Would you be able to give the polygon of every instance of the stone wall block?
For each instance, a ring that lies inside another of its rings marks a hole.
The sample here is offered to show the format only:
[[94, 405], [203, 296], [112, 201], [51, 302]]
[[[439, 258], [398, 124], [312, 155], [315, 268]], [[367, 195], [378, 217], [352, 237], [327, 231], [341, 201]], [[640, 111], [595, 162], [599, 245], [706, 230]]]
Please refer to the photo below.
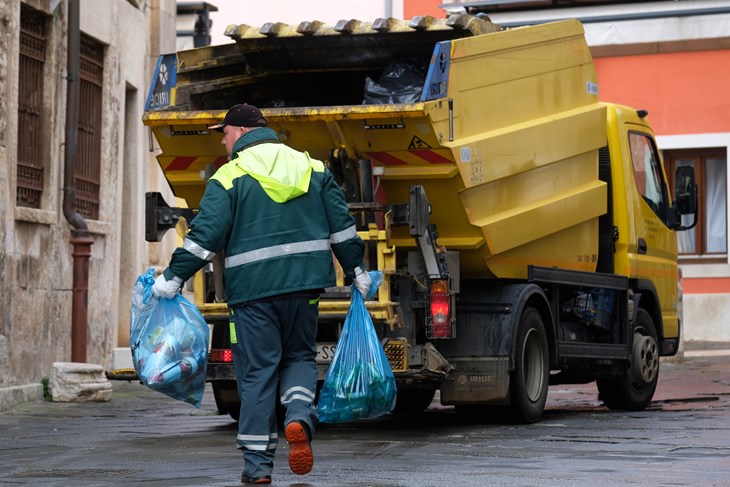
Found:
[[111, 382], [106, 377], [102, 366], [95, 364], [64, 362], [54, 362], [49, 387], [54, 402], [73, 402], [106, 401], [111, 400], [112, 390]]

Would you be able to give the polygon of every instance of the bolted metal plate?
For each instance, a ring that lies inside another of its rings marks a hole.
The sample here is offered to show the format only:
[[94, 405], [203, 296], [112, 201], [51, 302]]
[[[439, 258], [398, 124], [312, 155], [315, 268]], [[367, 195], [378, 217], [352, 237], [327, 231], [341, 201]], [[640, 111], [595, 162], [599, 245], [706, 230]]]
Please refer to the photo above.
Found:
[[509, 371], [509, 357], [491, 357], [482, 359], [466, 358], [451, 358], [450, 362], [457, 368], [441, 386], [441, 403], [445, 405], [458, 404], [502, 404], [508, 397], [510, 380]]

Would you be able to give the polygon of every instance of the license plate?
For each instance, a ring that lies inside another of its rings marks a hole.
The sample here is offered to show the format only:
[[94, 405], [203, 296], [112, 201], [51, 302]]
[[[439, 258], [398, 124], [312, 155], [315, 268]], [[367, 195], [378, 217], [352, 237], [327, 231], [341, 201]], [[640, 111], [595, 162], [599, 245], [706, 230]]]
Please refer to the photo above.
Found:
[[316, 359], [317, 363], [324, 364], [332, 363], [331, 362], [334, 356], [336, 348], [336, 343], [317, 343], [317, 355]]

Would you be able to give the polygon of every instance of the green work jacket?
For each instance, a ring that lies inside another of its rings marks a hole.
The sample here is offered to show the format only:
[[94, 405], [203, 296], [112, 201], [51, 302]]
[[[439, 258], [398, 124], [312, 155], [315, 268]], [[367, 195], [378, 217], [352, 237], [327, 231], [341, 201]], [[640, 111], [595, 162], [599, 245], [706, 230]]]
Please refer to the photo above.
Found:
[[365, 245], [356, 232], [355, 220], [350, 214], [343, 193], [330, 172], [321, 162], [278, 142], [274, 130], [263, 128], [246, 133], [235, 143], [233, 153], [237, 155], [217, 171], [208, 183], [197, 214], [192, 221], [183, 245], [173, 253], [169, 266], [164, 272], [167, 279], [177, 276], [186, 280], [211, 260], [218, 251], [224, 250], [226, 295], [229, 306], [284, 294], [325, 288], [335, 285], [334, 254], [347, 275], [353, 277], [355, 267], [362, 264]]

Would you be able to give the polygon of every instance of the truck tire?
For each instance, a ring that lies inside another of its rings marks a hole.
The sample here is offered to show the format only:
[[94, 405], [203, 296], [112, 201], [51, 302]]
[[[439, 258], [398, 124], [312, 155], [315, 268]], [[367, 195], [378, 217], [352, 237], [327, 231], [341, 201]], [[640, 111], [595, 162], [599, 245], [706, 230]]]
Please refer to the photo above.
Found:
[[633, 344], [629, 359], [624, 373], [621, 377], [598, 379], [597, 384], [600, 399], [609, 409], [619, 409], [633, 411], [639, 411], [645, 409], [651, 401], [657, 387], [659, 368], [659, 353], [656, 329], [650, 314], [645, 310], [640, 308], [637, 313]]
[[431, 387], [426, 388], [408, 387], [398, 387], [396, 402], [395, 406], [393, 410], [393, 414], [400, 415], [404, 415], [423, 412], [430, 405], [434, 397], [436, 389]]
[[533, 423], [539, 421], [542, 417], [547, 397], [549, 382], [549, 360], [547, 340], [543, 322], [539, 312], [534, 308], [530, 307], [525, 309], [520, 319], [516, 338], [515, 361], [515, 366], [510, 379], [510, 411], [513, 421], [524, 423]]
[[240, 399], [238, 395], [237, 387], [235, 381], [212, 381], [211, 383], [216, 406], [219, 414], [229, 414], [234, 421], [239, 421], [240, 411]]

